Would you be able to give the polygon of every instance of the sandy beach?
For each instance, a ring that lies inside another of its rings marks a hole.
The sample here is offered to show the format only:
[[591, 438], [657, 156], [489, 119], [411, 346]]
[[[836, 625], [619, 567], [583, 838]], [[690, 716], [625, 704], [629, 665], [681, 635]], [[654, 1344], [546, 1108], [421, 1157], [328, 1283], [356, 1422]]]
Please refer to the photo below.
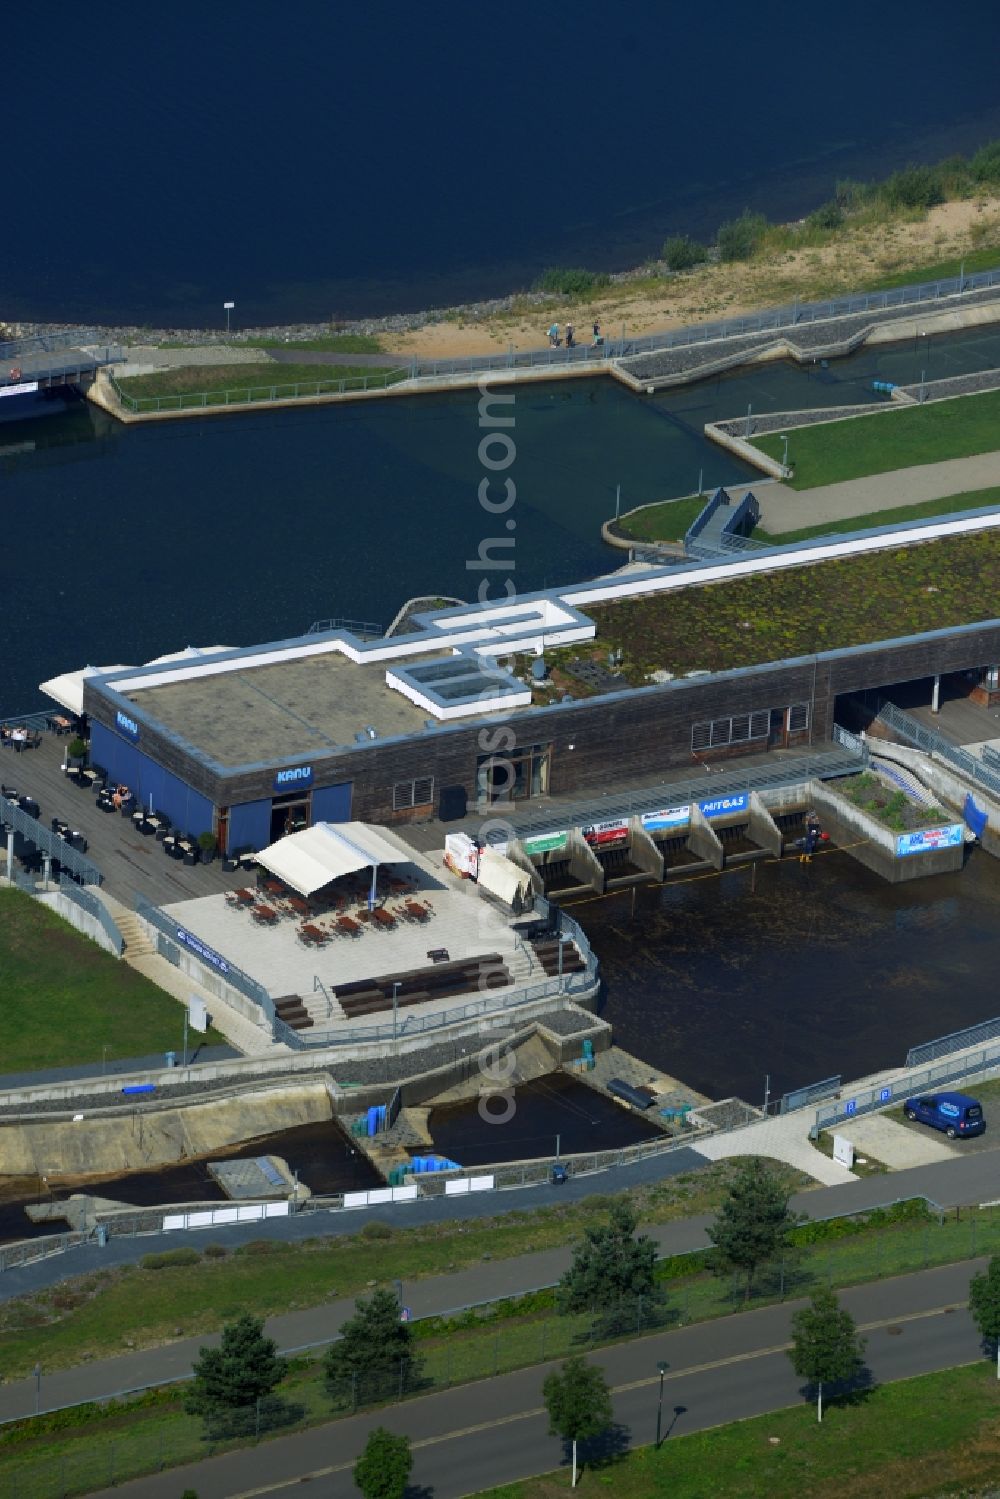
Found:
[[972, 249], [996, 244], [1000, 264], [1000, 199], [984, 197], [939, 205], [918, 222], [896, 222], [843, 234], [828, 246], [791, 252], [759, 263], [710, 264], [688, 273], [662, 278], [647, 277], [616, 284], [591, 301], [573, 303], [556, 298], [542, 308], [535, 305], [479, 319], [458, 309], [437, 322], [413, 331], [386, 335], [384, 342], [392, 351], [429, 357], [468, 355], [489, 350], [544, 348], [548, 342], [546, 331], [552, 321], [574, 323], [578, 343], [590, 342], [593, 319], [598, 318], [607, 339], [619, 337], [623, 324], [630, 335], [640, 335], [752, 312], [801, 297], [809, 300], [849, 292], [878, 278], [963, 255]]

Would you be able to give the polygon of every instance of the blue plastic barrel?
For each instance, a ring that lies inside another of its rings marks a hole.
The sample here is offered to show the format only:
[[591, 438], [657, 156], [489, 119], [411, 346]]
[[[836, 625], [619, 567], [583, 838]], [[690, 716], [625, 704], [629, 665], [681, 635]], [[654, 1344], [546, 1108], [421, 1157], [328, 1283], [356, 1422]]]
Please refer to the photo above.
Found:
[[377, 1134], [378, 1126], [378, 1112], [376, 1106], [368, 1107], [367, 1114], [367, 1136], [372, 1137]]

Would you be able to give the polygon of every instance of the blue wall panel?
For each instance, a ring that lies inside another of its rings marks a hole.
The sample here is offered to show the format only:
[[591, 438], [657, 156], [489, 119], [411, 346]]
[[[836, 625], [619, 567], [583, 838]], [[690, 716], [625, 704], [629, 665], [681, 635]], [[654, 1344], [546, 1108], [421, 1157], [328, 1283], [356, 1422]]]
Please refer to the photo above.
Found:
[[312, 824], [320, 822], [343, 822], [351, 820], [351, 809], [353, 782], [349, 782], [314, 789], [312, 796]]
[[267, 799], [233, 806], [230, 811], [228, 842], [228, 850], [249, 849], [256, 851], [267, 847], [270, 842], [271, 801]]
[[148, 809], [151, 797], [154, 808], [165, 813], [177, 828], [196, 835], [203, 831], [213, 831], [213, 809], [210, 801], [181, 780], [152, 761], [138, 747], [127, 742], [102, 725], [95, 723], [91, 725], [90, 762], [106, 767], [112, 782], [127, 784], [144, 808]]

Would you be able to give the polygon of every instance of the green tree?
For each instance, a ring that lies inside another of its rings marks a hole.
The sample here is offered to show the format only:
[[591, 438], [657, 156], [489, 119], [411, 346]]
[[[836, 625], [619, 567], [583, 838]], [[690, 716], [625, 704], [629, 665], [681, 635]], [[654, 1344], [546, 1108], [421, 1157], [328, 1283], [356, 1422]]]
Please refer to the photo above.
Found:
[[928, 208], [945, 201], [939, 172], [936, 168], [925, 166], [910, 166], [891, 175], [883, 185], [882, 194], [888, 204], [893, 207], [918, 208]]
[[666, 239], [663, 248], [663, 259], [671, 271], [681, 271], [692, 268], [706, 261], [708, 252], [704, 246], [687, 235], [677, 235]]
[[760, 1159], [751, 1157], [738, 1163], [734, 1181], [715, 1221], [706, 1231], [713, 1245], [712, 1264], [717, 1273], [736, 1271], [746, 1276], [745, 1300], [749, 1302], [755, 1273], [761, 1265], [775, 1258], [787, 1246], [789, 1233], [798, 1220], [789, 1210], [787, 1194], [775, 1176]]
[[993, 1256], [985, 1272], [972, 1276], [969, 1289], [969, 1309], [983, 1339], [996, 1344], [997, 1376], [1000, 1380], [1000, 1256]]
[[983, 145], [972, 158], [970, 165], [971, 174], [977, 182], [995, 182], [1000, 181], [1000, 140], [994, 140]]
[[395, 1295], [384, 1289], [377, 1289], [368, 1300], [357, 1300], [354, 1316], [342, 1325], [339, 1340], [330, 1345], [324, 1358], [324, 1375], [328, 1392], [334, 1400], [349, 1392], [354, 1400], [380, 1399], [412, 1388], [418, 1378], [420, 1361], [413, 1354], [411, 1325], [400, 1320], [400, 1307]]
[[652, 1299], [655, 1293], [654, 1268], [657, 1248], [648, 1235], [636, 1235], [638, 1220], [631, 1206], [624, 1199], [613, 1203], [607, 1225], [587, 1228], [583, 1239], [575, 1246], [572, 1264], [559, 1281], [558, 1299], [561, 1309], [570, 1312], [594, 1310], [615, 1311], [643, 1296]]
[[263, 1334], [263, 1319], [245, 1314], [223, 1328], [220, 1345], [216, 1347], [203, 1347], [194, 1365], [194, 1378], [185, 1398], [186, 1410], [209, 1418], [236, 1409], [251, 1406], [274, 1390], [286, 1373], [286, 1362], [277, 1355], [275, 1342]]
[[717, 243], [721, 260], [725, 262], [744, 261], [751, 259], [759, 245], [767, 226], [767, 219], [762, 215], [752, 213], [746, 208], [739, 218], [722, 224], [717, 232]]
[[822, 230], [835, 230], [842, 227], [845, 215], [843, 209], [837, 201], [832, 200], [822, 204], [809, 215], [807, 221], [808, 225], [814, 228]]
[[412, 1465], [410, 1442], [407, 1436], [393, 1433], [383, 1427], [376, 1427], [370, 1434], [362, 1454], [353, 1470], [354, 1481], [365, 1499], [403, 1499]]
[[796, 1374], [816, 1386], [818, 1422], [822, 1421], [823, 1384], [842, 1381], [855, 1377], [863, 1369], [865, 1340], [859, 1337], [853, 1317], [840, 1305], [834, 1292], [827, 1287], [819, 1287], [811, 1298], [811, 1305], [796, 1312], [792, 1320], [793, 1346], [789, 1353]]
[[612, 1424], [612, 1410], [610, 1394], [602, 1371], [579, 1356], [574, 1356], [565, 1361], [561, 1369], [550, 1374], [543, 1384], [543, 1398], [549, 1417], [550, 1433], [572, 1444], [572, 1488], [577, 1484], [577, 1442], [599, 1435]]

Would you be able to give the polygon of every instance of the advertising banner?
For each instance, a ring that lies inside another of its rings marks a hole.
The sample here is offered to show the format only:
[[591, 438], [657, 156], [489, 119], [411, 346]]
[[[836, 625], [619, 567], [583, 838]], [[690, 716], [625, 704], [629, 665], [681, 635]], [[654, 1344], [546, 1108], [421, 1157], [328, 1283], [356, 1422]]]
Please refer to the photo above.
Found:
[[690, 819], [690, 804], [682, 806], [665, 809], [642, 815], [641, 822], [646, 831], [654, 831], [686, 825]]
[[910, 832], [897, 836], [896, 857], [904, 857], [959, 845], [963, 842], [964, 830], [960, 823], [949, 826]]
[[37, 381], [29, 381], [0, 386], [0, 397], [14, 396], [35, 393], [39, 390], [39, 385]]
[[698, 803], [700, 811], [707, 818], [720, 817], [745, 811], [749, 806], [750, 794], [748, 791], [732, 795], [711, 799], [703, 800]]
[[627, 842], [629, 834], [627, 819], [620, 819], [596, 824], [582, 828], [582, 836], [591, 847], [610, 847], [619, 845]]
[[534, 855], [565, 848], [568, 840], [568, 832], [564, 830], [522, 839], [522, 846], [526, 854]]

